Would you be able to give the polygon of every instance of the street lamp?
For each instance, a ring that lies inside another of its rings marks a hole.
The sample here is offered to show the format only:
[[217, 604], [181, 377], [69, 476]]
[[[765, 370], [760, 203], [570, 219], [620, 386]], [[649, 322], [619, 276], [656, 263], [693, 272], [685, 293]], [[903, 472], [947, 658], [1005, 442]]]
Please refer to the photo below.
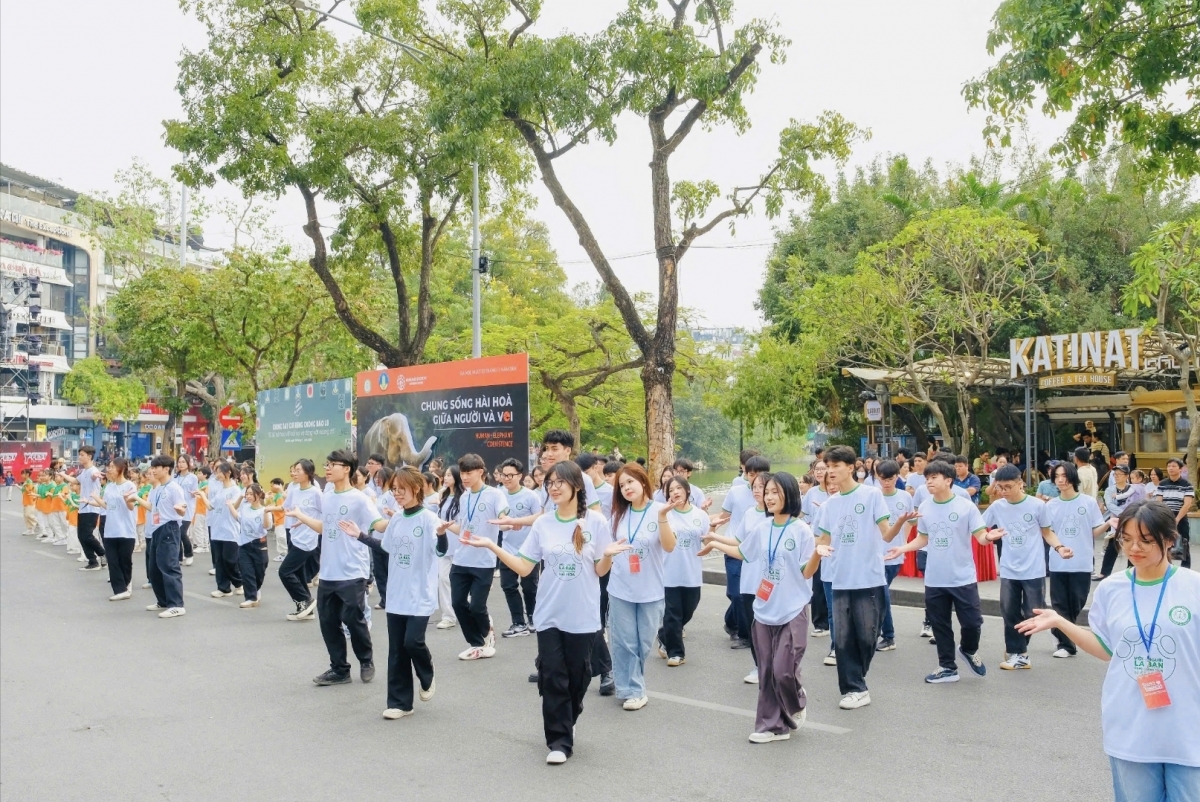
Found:
[[[481, 306], [480, 261], [479, 194], [478, 185], [478, 162], [474, 161], [472, 167], [472, 289], [473, 293], [472, 306], [472, 329], [473, 337], [472, 354], [475, 359], [481, 357]], [[285, 4], [295, 9], [308, 11], [344, 24], [394, 45], [418, 63], [424, 64], [428, 54], [420, 50], [384, 34], [369, 30], [355, 22], [324, 11], [301, 0], [282, 0]]]

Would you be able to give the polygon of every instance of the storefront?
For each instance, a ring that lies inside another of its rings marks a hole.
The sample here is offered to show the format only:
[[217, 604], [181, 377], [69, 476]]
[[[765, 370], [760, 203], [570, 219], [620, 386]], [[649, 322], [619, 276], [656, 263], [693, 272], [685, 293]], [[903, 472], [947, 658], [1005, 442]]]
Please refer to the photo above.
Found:
[[183, 415], [183, 441], [184, 451], [191, 456], [197, 456], [202, 453], [207, 454], [208, 450], [208, 428], [211, 422], [203, 415], [203, 409], [201, 405], [194, 405]]

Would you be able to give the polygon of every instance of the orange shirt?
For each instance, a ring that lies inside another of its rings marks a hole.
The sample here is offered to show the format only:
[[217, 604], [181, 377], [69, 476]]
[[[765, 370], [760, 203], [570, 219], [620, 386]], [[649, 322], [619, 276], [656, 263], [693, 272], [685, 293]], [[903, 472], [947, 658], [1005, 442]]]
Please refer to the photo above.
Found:
[[53, 494], [50, 500], [50, 512], [55, 513], [65, 513], [67, 509], [66, 499], [63, 497], [67, 487], [65, 484], [56, 484], [54, 488]]
[[198, 486], [198, 490], [200, 494], [196, 499], [195, 511], [195, 515], [206, 515], [209, 509], [207, 494], [208, 481], [201, 481]]
[[22, 485], [22, 506], [36, 506], [36, 487], [32, 480], [26, 480]]
[[[136, 508], [137, 514], [136, 525], [145, 525], [147, 510], [139, 504]], [[151, 488], [151, 485], [143, 485], [138, 491], [138, 495], [141, 499], [147, 497]]]
[[[285, 512], [281, 509], [272, 512], [274, 526], [283, 526], [285, 522]], [[271, 496], [268, 502], [271, 506], [278, 506], [282, 507], [284, 499], [284, 493], [276, 493]]]

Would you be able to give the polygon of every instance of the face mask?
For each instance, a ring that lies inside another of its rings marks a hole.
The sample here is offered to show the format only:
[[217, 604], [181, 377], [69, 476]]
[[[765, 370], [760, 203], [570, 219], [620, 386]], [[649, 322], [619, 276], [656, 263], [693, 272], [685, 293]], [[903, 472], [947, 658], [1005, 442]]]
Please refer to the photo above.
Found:
[[857, 478], [861, 480], [866, 478], [866, 472], [864, 471], [858, 471], [857, 474]]

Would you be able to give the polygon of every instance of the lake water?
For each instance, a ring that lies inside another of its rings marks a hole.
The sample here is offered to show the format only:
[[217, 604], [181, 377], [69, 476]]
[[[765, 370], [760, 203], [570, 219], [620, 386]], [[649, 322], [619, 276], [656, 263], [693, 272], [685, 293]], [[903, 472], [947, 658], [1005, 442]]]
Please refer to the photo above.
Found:
[[[701, 488], [707, 494], [727, 490], [731, 482], [739, 474], [735, 468], [726, 470], [714, 470], [696, 471], [692, 474], [691, 483]], [[781, 463], [772, 465], [773, 470], [786, 471], [798, 477], [807, 472], [810, 462], [806, 461], [802, 463]]]

